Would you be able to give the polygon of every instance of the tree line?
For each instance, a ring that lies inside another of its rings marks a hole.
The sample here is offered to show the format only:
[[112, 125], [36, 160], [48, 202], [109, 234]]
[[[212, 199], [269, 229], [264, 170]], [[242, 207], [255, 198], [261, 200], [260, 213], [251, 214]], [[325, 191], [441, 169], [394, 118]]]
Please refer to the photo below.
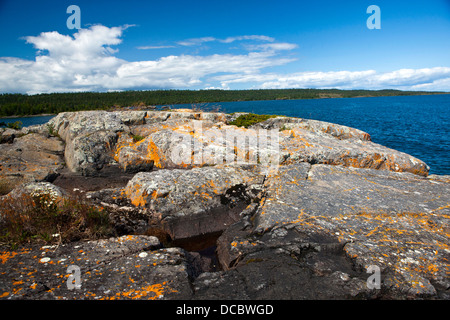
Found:
[[33, 95], [19, 94], [0, 94], [0, 116], [18, 116], [44, 114], [56, 114], [60, 112], [71, 111], [91, 110], [119, 108], [134, 106], [147, 106], [208, 103], [236, 101], [242, 101], [296, 99], [338, 98], [392, 96], [445, 93], [443, 92], [426, 92], [391, 90], [350, 90], [328, 89], [263, 89], [259, 90], [161, 90], [139, 91], [107, 92], [54, 93]]

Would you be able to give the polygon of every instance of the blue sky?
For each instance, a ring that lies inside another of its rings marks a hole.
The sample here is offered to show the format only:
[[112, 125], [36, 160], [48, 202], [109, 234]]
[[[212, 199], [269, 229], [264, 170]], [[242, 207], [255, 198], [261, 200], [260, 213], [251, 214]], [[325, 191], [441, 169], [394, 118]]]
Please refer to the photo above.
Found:
[[[109, 1], [59, 0], [23, 1], [0, 0], [0, 92], [42, 93], [51, 92], [168, 89], [195, 89], [218, 88], [224, 89], [289, 88], [391, 89], [412, 90], [450, 91], [450, 0], [408, 1], [287, 1], [279, 0], [213, 1], [194, 0], [188, 1]], [[81, 10], [81, 29], [68, 29], [66, 23], [71, 14], [65, 12], [69, 5], [78, 5]], [[377, 5], [381, 11], [381, 29], [368, 29], [366, 23], [371, 14], [365, 12], [370, 5]]]

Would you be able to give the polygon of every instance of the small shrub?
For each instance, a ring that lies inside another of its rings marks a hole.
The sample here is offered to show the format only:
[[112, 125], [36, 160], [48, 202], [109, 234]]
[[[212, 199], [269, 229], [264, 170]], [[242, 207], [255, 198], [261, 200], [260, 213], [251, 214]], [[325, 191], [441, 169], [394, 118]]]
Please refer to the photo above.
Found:
[[21, 130], [23, 125], [24, 124], [20, 121], [15, 121], [17, 122], [11, 122], [7, 124], [7, 127], [13, 129], [17, 130]]
[[278, 115], [261, 115], [249, 113], [250, 114], [245, 114], [240, 116], [233, 121], [232, 120], [229, 124], [231, 125], [235, 125], [239, 127], [243, 127], [247, 128], [257, 123], [265, 121], [271, 118], [275, 118], [280, 116]]
[[46, 125], [48, 133], [50, 136], [59, 137], [59, 134], [58, 133], [56, 129], [55, 131], [55, 125], [53, 123], [49, 123]]
[[144, 139], [145, 139], [145, 137], [140, 135], [133, 135], [132, 138], [133, 138], [133, 142], [136, 143]]
[[84, 202], [78, 199], [63, 199], [56, 201], [50, 197], [50, 195], [45, 194], [38, 196], [23, 195], [18, 199], [6, 199], [0, 208], [0, 242], [16, 247], [21, 244], [28, 243], [42, 242], [46, 244], [55, 243], [59, 241], [64, 242], [69, 242], [84, 239], [97, 239], [113, 235], [113, 228], [110, 222], [108, 213], [101, 208], [95, 207]]

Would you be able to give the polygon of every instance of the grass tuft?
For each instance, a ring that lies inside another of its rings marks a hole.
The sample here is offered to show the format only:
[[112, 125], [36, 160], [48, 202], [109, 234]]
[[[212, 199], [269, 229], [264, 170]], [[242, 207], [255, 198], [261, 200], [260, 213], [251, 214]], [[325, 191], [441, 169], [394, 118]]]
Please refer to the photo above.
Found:
[[43, 243], [47, 244], [58, 243], [65, 243], [84, 239], [91, 240], [112, 236], [114, 235], [113, 228], [109, 218], [109, 213], [99, 207], [95, 207], [84, 202], [78, 199], [61, 199], [57, 201], [47, 194], [33, 197], [25, 194], [18, 199], [8, 198], [4, 200], [0, 209], [0, 242], [14, 248], [27, 243]]

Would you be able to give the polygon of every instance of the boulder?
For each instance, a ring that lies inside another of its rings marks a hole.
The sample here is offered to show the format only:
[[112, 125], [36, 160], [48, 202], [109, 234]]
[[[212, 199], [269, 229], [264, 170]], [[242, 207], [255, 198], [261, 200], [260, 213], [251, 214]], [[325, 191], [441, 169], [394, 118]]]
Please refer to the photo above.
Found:
[[29, 183], [25, 183], [18, 187], [14, 189], [6, 196], [16, 200], [25, 195], [32, 197], [39, 197], [44, 195], [48, 196], [50, 201], [58, 201], [67, 197], [67, 193], [62, 189], [49, 182], [31, 182]]
[[165, 169], [152, 172], [140, 172], [131, 179], [124, 190], [125, 195], [135, 207], [145, 208], [152, 211], [154, 219], [158, 221], [173, 240], [193, 237], [200, 235], [224, 230], [228, 226], [238, 220], [239, 214], [259, 191], [263, 180], [263, 175], [259, 174], [258, 168], [251, 168], [247, 170], [240, 167], [218, 166], [214, 167], [195, 168], [191, 170], [174, 169], [170, 170]]
[[59, 114], [48, 122], [48, 126], [52, 127], [55, 132], [66, 142], [65, 151], [65, 155], [66, 163], [69, 169], [75, 172], [79, 172], [85, 175], [94, 175], [105, 166], [114, 161], [113, 156], [113, 149], [118, 138], [117, 134], [127, 129], [124, 121], [133, 123], [134, 117], [118, 112], [96, 111], [86, 111], [82, 112], [67, 112]]
[[63, 157], [64, 145], [60, 139], [39, 134], [33, 133], [16, 138], [12, 144], [0, 144], [0, 179], [4, 189], [5, 193], [13, 189], [23, 183], [31, 182], [52, 181], [57, 177], [59, 169], [63, 167], [64, 161]]

